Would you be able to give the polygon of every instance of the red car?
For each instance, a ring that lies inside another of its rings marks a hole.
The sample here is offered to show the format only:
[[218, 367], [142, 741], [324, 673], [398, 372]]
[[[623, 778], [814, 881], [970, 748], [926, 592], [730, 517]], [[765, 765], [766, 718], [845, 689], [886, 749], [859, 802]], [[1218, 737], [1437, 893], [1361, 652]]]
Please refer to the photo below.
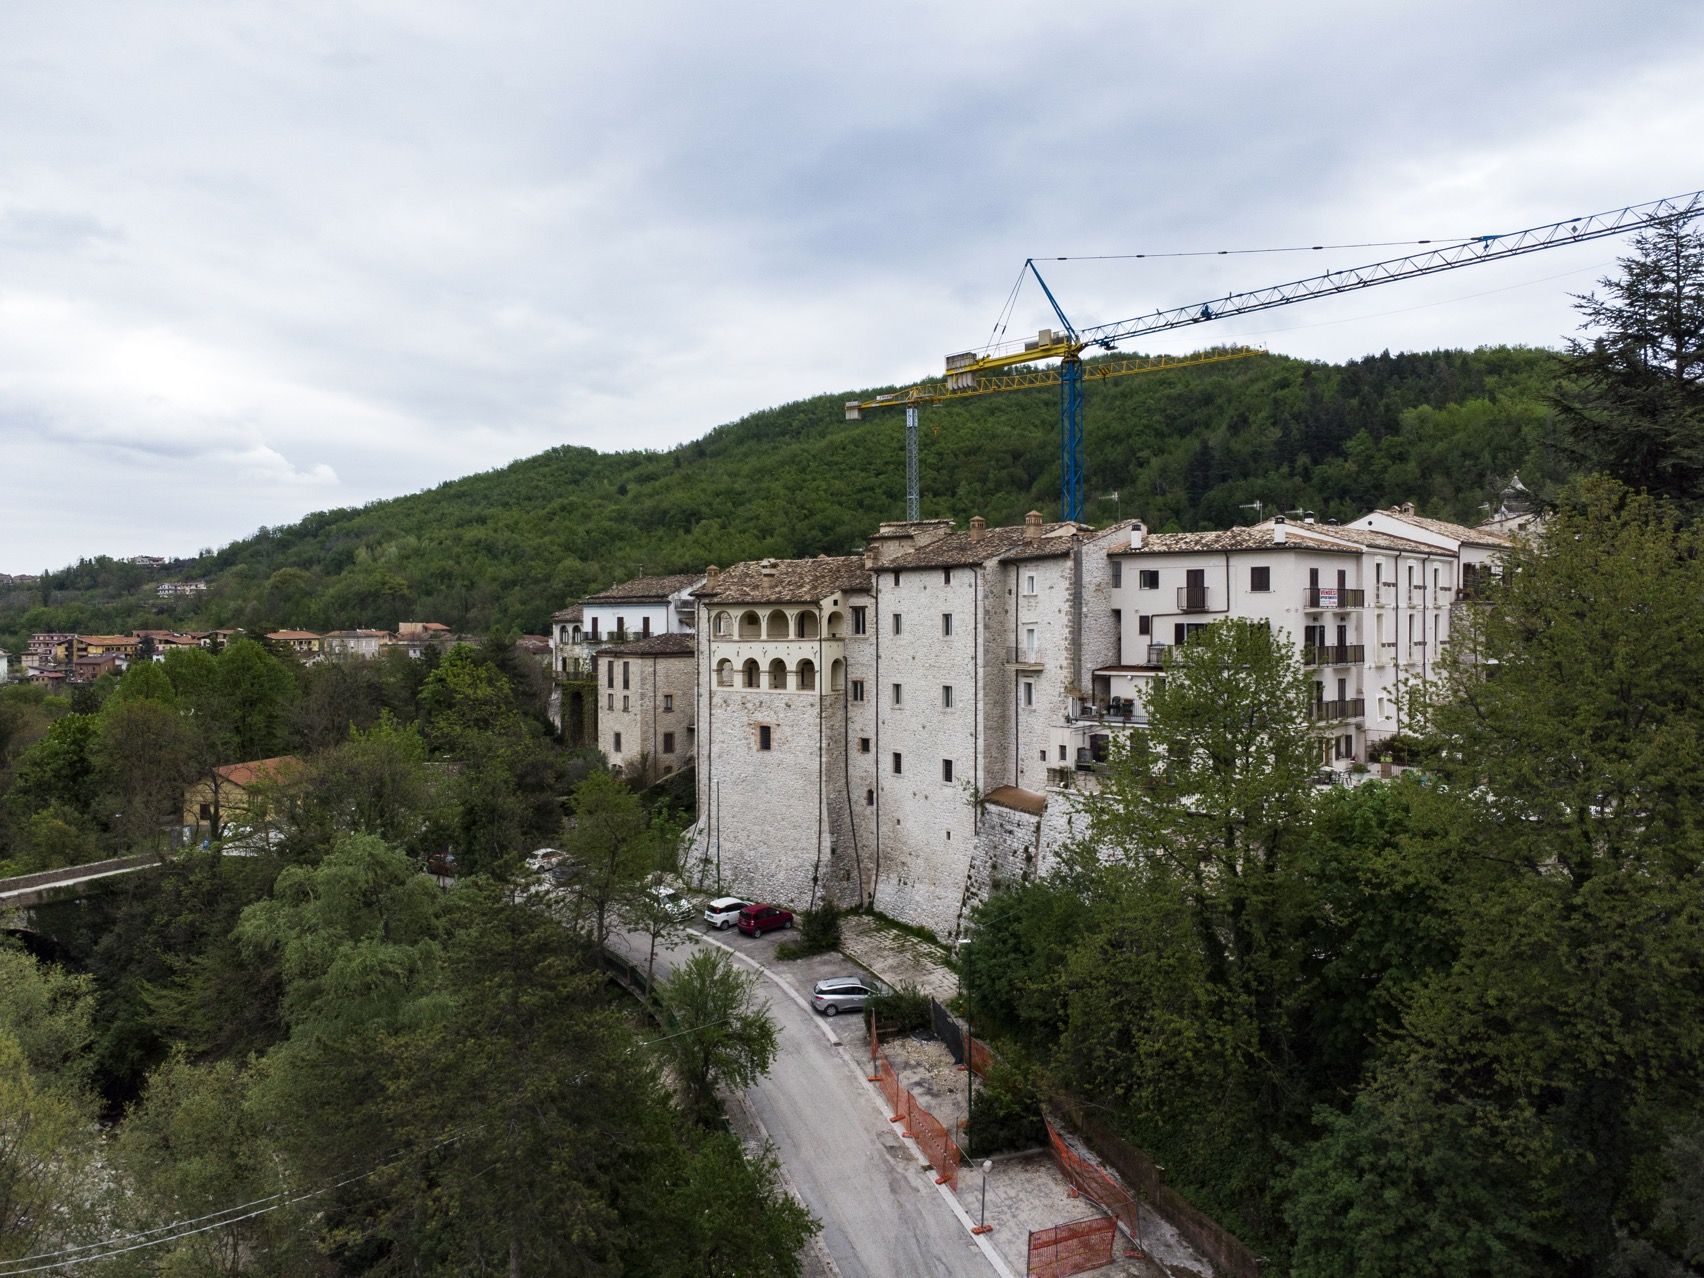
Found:
[[794, 916], [791, 912], [773, 904], [755, 903], [748, 906], [740, 912], [736, 927], [743, 935], [758, 936], [768, 931], [792, 928]]

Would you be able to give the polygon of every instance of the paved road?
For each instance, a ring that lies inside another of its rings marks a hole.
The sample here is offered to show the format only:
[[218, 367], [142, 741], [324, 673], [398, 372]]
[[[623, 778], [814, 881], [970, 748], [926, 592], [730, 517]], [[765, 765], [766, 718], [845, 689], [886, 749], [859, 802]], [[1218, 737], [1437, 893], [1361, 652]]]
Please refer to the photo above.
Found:
[[[995, 1272], [951, 1207], [880, 1110], [854, 1047], [830, 1045], [817, 1015], [786, 996], [766, 977], [761, 988], [780, 1031], [780, 1049], [770, 1074], [744, 1096], [767, 1130], [800, 1197], [823, 1224], [822, 1241], [843, 1278], [888, 1278], [937, 1275], [987, 1278]], [[687, 942], [658, 953], [659, 974], [688, 957], [705, 939], [694, 934]], [[646, 942], [638, 938], [625, 941], [628, 954], [643, 962]], [[729, 932], [728, 945], [741, 947], [742, 939]], [[855, 1031], [855, 1018], [838, 1018]]]

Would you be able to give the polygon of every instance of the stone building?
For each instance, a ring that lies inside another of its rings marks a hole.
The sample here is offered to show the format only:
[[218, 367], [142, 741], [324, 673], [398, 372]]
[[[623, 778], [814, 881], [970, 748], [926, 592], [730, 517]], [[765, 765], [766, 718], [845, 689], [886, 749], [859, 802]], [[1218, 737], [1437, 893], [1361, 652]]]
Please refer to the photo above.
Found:
[[598, 648], [596, 654], [602, 675], [597, 694], [606, 698], [597, 715], [598, 745], [611, 765], [621, 769], [639, 784], [647, 784], [694, 761], [696, 711], [693, 635], [674, 633]]
[[1078, 827], [1078, 802], [1117, 733], [1143, 730], [1146, 694], [1176, 646], [1225, 616], [1263, 621], [1294, 644], [1313, 681], [1323, 764], [1346, 770], [1401, 726], [1401, 684], [1428, 676], [1447, 637], [1466, 563], [1491, 572], [1495, 535], [1416, 518], [1410, 510], [1352, 528], [1271, 520], [1251, 528], [1155, 536], [1133, 519], [1099, 531], [1030, 514], [1023, 525], [989, 528], [979, 517], [962, 531], [946, 519], [882, 524], [860, 557], [752, 561], [709, 576], [696, 592], [697, 784], [699, 820], [691, 835], [692, 870], [706, 886], [806, 907], [824, 896], [954, 935], [971, 906], [1002, 882], [1041, 872]]

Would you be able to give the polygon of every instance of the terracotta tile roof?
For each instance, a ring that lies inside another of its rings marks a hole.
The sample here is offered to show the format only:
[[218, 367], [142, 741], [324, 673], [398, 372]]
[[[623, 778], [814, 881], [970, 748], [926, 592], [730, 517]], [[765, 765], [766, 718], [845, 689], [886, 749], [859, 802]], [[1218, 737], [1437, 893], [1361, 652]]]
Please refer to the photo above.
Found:
[[628, 642], [602, 647], [596, 650], [596, 655], [635, 656], [688, 656], [694, 652], [694, 636], [686, 633], [668, 633]]
[[[952, 533], [890, 562], [879, 565], [880, 571], [965, 566], [1008, 557], [1038, 557], [1069, 552], [1073, 533], [1086, 530], [1083, 526], [1069, 523], [1042, 524], [1042, 544], [1026, 545], [1025, 524], [986, 528], [978, 538], [967, 530]], [[1058, 537], [1057, 544], [1041, 548], [1054, 536]], [[1023, 556], [1016, 555], [1017, 550], [1030, 552]]]
[[1311, 533], [1317, 533], [1376, 549], [1385, 549], [1407, 553], [1436, 552], [1438, 548], [1407, 538], [1366, 528], [1358, 528], [1342, 525], [1315, 526], [1306, 530]]
[[283, 630], [268, 634], [266, 638], [276, 641], [294, 641], [320, 639], [322, 636], [314, 632], [289, 630]]
[[1047, 800], [1045, 795], [1014, 786], [1007, 785], [995, 787], [986, 793], [986, 802], [1017, 811], [1039, 816], [1044, 812]]
[[872, 585], [870, 573], [860, 555], [804, 559], [746, 561], [719, 572], [714, 579], [693, 593], [699, 598], [716, 598], [732, 603], [815, 602], [835, 593], [846, 591], [869, 591]]
[[1275, 544], [1271, 527], [1248, 527], [1188, 533], [1146, 533], [1141, 547], [1110, 550], [1108, 554], [1133, 555], [1189, 552], [1282, 551], [1290, 548], [1351, 554], [1358, 552], [1349, 547], [1310, 536], [1315, 530], [1310, 528], [1305, 531], [1294, 525], [1286, 525], [1287, 539], [1283, 545]]
[[1403, 511], [1399, 508], [1388, 508], [1377, 512], [1391, 518], [1412, 524], [1417, 527], [1473, 545], [1509, 548], [1513, 547], [1513, 539], [1505, 534], [1485, 529], [1476, 529], [1452, 522], [1425, 517]]
[[552, 622], [565, 623], [579, 622], [583, 620], [583, 609], [581, 605], [577, 604], [570, 607], [552, 613], [551, 618]]
[[386, 638], [390, 635], [388, 631], [372, 629], [352, 629], [350, 630], [338, 630], [326, 633], [323, 637], [328, 638]]
[[275, 783], [287, 780], [299, 772], [303, 766], [302, 761], [295, 756], [281, 756], [272, 758], [219, 766], [214, 771], [224, 780], [244, 789], [258, 781]]
[[620, 602], [662, 602], [679, 591], [689, 588], [702, 579], [702, 574], [682, 574], [680, 575], [644, 577], [617, 584], [585, 598], [581, 603]]

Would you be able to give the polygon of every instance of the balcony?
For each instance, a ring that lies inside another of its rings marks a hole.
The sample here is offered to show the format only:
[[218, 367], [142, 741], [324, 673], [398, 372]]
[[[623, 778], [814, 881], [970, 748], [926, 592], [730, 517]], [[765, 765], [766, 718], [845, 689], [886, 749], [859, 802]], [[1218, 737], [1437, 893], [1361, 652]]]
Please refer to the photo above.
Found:
[[1164, 666], [1169, 660], [1173, 645], [1162, 643], [1152, 643], [1146, 646], [1146, 664], [1150, 666]]
[[1302, 661], [1305, 666], [1363, 664], [1365, 660], [1365, 645], [1339, 644], [1337, 645], [1307, 645], [1303, 646]]
[[1338, 720], [1365, 717], [1365, 698], [1353, 698], [1322, 701], [1314, 703], [1311, 712], [1312, 719], [1316, 721]]
[[1005, 661], [1008, 666], [1029, 667], [1040, 668], [1044, 663], [1043, 651], [1040, 647], [1016, 646], [1007, 645]]
[[1177, 587], [1177, 611], [1185, 613], [1208, 611], [1210, 607], [1208, 587], [1204, 586], [1187, 586]]
[[1365, 606], [1365, 591], [1361, 589], [1352, 589], [1337, 587], [1310, 587], [1305, 589], [1304, 607], [1309, 610], [1324, 610], [1357, 609]]

